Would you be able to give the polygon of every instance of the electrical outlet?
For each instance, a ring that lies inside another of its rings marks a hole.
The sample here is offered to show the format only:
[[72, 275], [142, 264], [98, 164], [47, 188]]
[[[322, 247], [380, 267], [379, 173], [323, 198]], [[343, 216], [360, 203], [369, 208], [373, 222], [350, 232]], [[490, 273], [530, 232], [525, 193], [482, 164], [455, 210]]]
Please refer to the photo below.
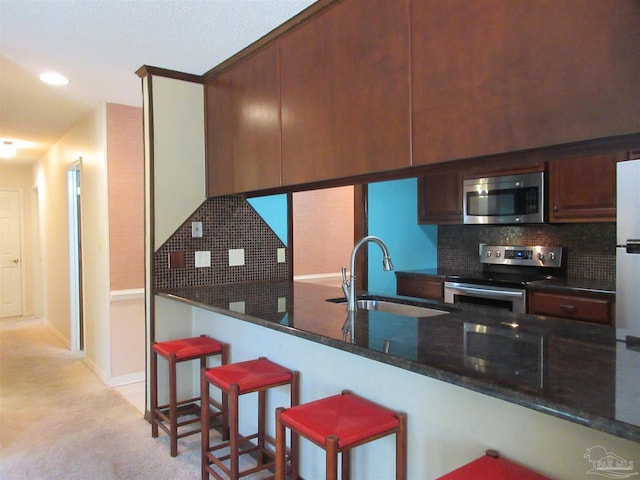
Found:
[[245, 262], [244, 249], [231, 249], [227, 252], [229, 252], [229, 266], [244, 266]]
[[284, 263], [286, 260], [286, 253], [285, 248], [278, 248], [277, 251], [277, 262], [280, 263]]
[[203, 231], [202, 222], [193, 222], [191, 223], [192, 231], [192, 238], [199, 238], [203, 236]]
[[194, 261], [196, 268], [209, 267], [211, 266], [211, 251], [196, 251]]
[[278, 313], [282, 313], [286, 312], [286, 297], [278, 297], [277, 302], [277, 309]]
[[245, 302], [243, 301], [239, 301], [235, 302], [229, 302], [229, 310], [232, 311], [243, 314], [245, 313]]

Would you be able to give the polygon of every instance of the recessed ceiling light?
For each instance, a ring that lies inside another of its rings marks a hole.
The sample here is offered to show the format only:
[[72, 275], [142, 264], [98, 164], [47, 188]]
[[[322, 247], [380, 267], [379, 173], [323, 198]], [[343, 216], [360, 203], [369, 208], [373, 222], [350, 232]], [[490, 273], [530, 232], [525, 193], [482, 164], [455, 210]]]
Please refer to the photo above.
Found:
[[47, 72], [40, 75], [40, 80], [48, 84], [55, 85], [65, 85], [69, 83], [68, 79], [62, 75], [55, 72]]
[[12, 141], [6, 140], [0, 143], [0, 158], [4, 158], [6, 159], [14, 157], [16, 154], [16, 146]]

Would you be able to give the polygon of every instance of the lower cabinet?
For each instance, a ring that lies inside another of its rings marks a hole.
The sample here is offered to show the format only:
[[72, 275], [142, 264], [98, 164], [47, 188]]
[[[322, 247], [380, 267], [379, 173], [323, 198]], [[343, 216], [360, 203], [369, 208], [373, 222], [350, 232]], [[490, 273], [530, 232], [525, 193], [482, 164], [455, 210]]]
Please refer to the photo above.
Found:
[[397, 294], [400, 295], [439, 301], [444, 301], [444, 280], [438, 277], [420, 276], [398, 273], [396, 274], [397, 288]]
[[528, 314], [546, 315], [594, 323], [609, 325], [613, 325], [614, 321], [614, 308], [615, 304], [613, 295], [590, 293], [572, 293], [539, 291], [533, 290], [529, 292]]

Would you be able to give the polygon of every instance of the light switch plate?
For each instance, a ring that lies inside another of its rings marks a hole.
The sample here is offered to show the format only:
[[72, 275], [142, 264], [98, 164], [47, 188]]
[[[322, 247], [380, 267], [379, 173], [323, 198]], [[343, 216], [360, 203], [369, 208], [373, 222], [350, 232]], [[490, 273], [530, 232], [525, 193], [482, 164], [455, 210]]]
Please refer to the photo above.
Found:
[[196, 268], [209, 267], [211, 266], [211, 251], [195, 251], [195, 257], [194, 262]]
[[203, 231], [202, 222], [197, 221], [199, 222], [191, 222], [192, 232], [192, 238], [199, 238], [203, 236]]
[[244, 266], [245, 262], [244, 249], [229, 249], [229, 266]]
[[278, 248], [277, 251], [277, 262], [280, 263], [284, 263], [286, 260], [286, 253], [285, 248]]

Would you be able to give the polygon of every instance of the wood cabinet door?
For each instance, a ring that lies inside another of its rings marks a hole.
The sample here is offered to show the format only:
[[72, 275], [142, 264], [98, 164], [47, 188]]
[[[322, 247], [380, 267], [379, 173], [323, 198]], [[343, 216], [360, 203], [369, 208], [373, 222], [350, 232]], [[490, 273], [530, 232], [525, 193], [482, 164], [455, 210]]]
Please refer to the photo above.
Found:
[[418, 224], [461, 224], [463, 220], [462, 211], [462, 173], [459, 171], [434, 173], [418, 178]]
[[405, 275], [397, 274], [396, 284], [397, 288], [397, 294], [400, 295], [439, 301], [444, 301], [444, 282], [443, 278], [419, 277], [412, 275]]
[[528, 313], [538, 315], [547, 315], [594, 323], [598, 323], [608, 325], [613, 325], [613, 299], [599, 296], [594, 296], [584, 295], [578, 296], [559, 293], [553, 293], [530, 291]]
[[616, 161], [625, 159], [627, 154], [623, 152], [552, 161], [549, 166], [549, 216], [550, 222], [560, 223], [567, 222], [614, 222], [616, 218]]
[[337, 4], [281, 39], [282, 145], [283, 183], [292, 185], [395, 169], [410, 166], [409, 6], [407, 0], [348, 0]]
[[280, 141], [280, 113], [277, 42], [235, 65], [229, 70], [207, 84], [206, 90], [207, 160], [207, 183], [209, 196], [245, 192], [281, 186]]
[[640, 103], [640, 62], [636, 61], [640, 46], [640, 31], [637, 27], [638, 3], [633, 1], [619, 2], [614, 9], [608, 2], [585, 0], [578, 16], [573, 2], [556, 2], [440, 0], [434, 1], [417, 0], [412, 2], [412, 74], [413, 164], [418, 165], [568, 143], [593, 138], [604, 138], [636, 131], [640, 125], [637, 108]]

